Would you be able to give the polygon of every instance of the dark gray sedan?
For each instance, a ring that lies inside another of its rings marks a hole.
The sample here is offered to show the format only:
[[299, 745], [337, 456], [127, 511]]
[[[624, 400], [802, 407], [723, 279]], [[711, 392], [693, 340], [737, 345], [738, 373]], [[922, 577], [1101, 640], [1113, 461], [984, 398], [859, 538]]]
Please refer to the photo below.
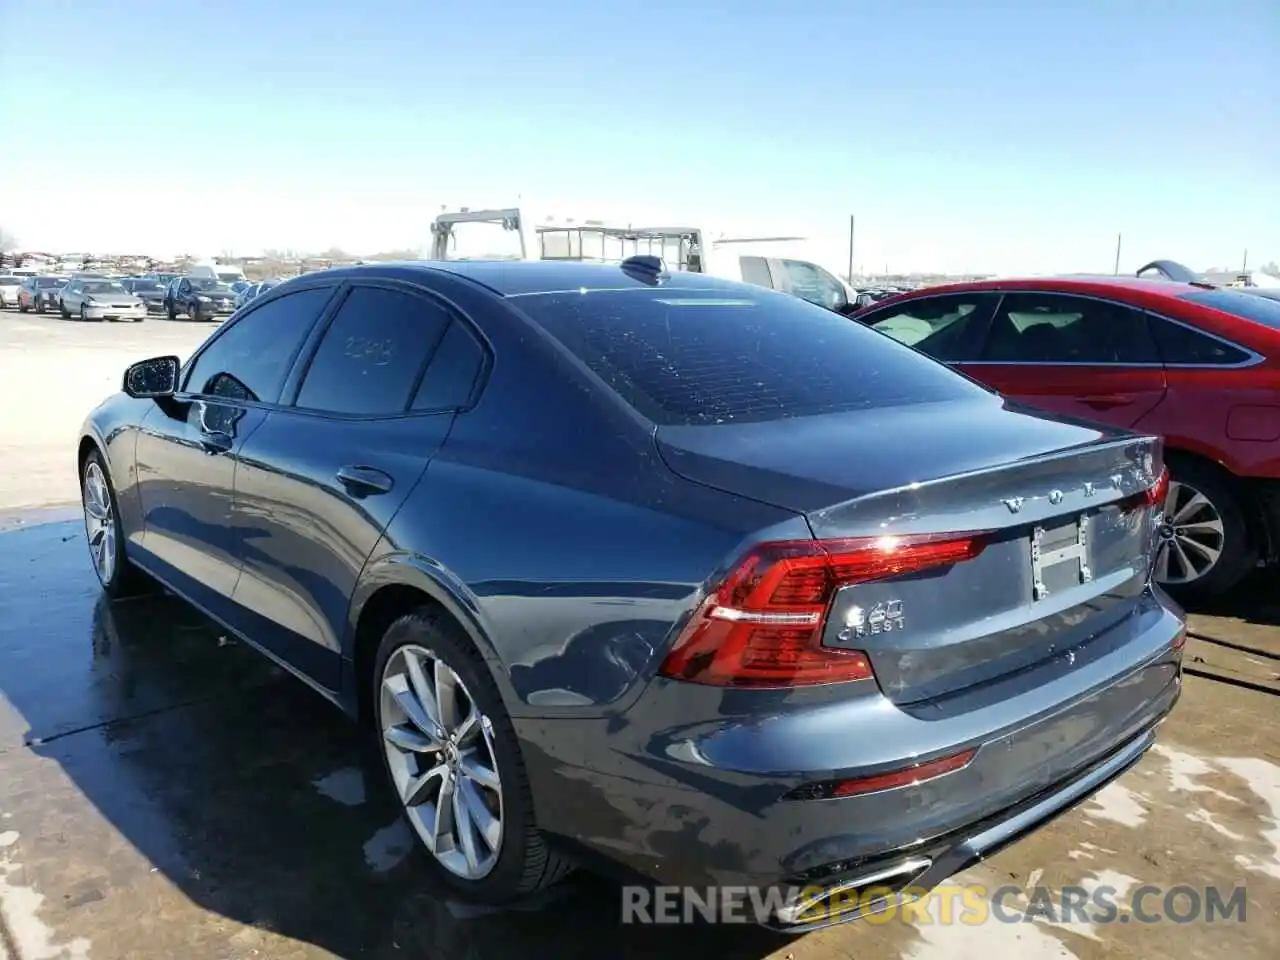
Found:
[[610, 862], [668, 885], [759, 890], [755, 920], [794, 931], [852, 918], [908, 888], [928, 888], [1076, 804], [1139, 760], [1180, 693], [1184, 619], [1150, 579], [1166, 476], [1159, 439], [1027, 412], [894, 340], [789, 295], [666, 269], [644, 256], [615, 266], [544, 262], [383, 265], [325, 271], [285, 282], [241, 309], [184, 363], [164, 356], [129, 367], [120, 391], [88, 415], [77, 452], [91, 561], [110, 598], [164, 583], [377, 732], [388, 780], [431, 867], [459, 895], [482, 901], [506, 901], [557, 881], [577, 862]]

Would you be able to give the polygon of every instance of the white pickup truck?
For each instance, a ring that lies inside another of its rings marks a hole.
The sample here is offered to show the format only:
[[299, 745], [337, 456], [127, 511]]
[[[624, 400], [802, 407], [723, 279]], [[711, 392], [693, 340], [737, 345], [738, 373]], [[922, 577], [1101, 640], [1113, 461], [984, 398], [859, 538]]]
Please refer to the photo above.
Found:
[[533, 218], [518, 208], [463, 210], [441, 213], [432, 224], [432, 259], [519, 259], [574, 260], [616, 263], [635, 255], [659, 256], [670, 268], [755, 284], [791, 294], [832, 310], [848, 313], [854, 309], [858, 292], [832, 271], [806, 257], [810, 244], [805, 238], [784, 236], [738, 237], [712, 233], [699, 227], [653, 227], [611, 226], [597, 221], [563, 222]]

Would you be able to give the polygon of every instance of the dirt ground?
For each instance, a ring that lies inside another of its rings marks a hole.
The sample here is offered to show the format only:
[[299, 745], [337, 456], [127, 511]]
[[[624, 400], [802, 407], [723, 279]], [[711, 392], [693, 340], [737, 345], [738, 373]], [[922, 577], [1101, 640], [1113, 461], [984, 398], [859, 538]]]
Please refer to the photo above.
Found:
[[[1280, 649], [1280, 604], [1273, 576], [1193, 619], [1187, 665], [1195, 674], [1151, 754], [1119, 781], [1030, 838], [955, 879], [967, 887], [930, 900], [916, 916], [855, 923], [792, 939], [749, 926], [625, 925], [618, 885], [581, 873], [537, 901], [502, 911], [483, 911], [455, 902], [433, 886], [415, 855], [364, 736], [328, 704], [173, 598], [157, 597], [111, 606], [101, 600], [75, 510], [30, 508], [76, 495], [69, 464], [75, 430], [86, 409], [119, 380], [107, 365], [192, 348], [207, 331], [156, 321], [133, 328], [16, 319], [0, 314], [0, 388], [11, 411], [13, 382], [57, 385], [70, 368], [80, 380], [48, 415], [0, 421], [0, 837], [0, 960], [116, 960], [120, 958], [481, 958], [670, 957], [797, 960], [886, 957], [907, 960], [1039, 960], [1100, 957], [1257, 958], [1280, 956], [1280, 742], [1274, 693]], [[1099, 910], [1066, 918], [1038, 892], [1065, 886], [1119, 905], [1113, 919]], [[1244, 915], [1209, 919], [1204, 909], [1209, 886], [1227, 903], [1237, 887]], [[994, 897], [1003, 916], [988, 913]]]

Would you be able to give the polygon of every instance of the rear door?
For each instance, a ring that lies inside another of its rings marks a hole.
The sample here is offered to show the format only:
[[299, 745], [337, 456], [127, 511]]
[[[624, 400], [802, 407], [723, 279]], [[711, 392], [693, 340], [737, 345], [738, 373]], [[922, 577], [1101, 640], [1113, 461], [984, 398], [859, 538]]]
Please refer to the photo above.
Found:
[[350, 286], [334, 316], [308, 347], [310, 358], [285, 391], [293, 400], [287, 408], [274, 411], [246, 443], [236, 481], [234, 520], [242, 553], [242, 570], [233, 599], [254, 618], [251, 634], [273, 653], [327, 689], [336, 690], [340, 682], [341, 643], [350, 597], [368, 556], [449, 432], [457, 407], [465, 405], [484, 353], [468, 324], [441, 301], [415, 287], [392, 282], [363, 282]]
[[1011, 398], [1053, 413], [1130, 428], [1162, 402], [1166, 389], [1165, 372], [1145, 313], [1125, 305], [1091, 297], [1048, 292], [1006, 292], [995, 311], [978, 360], [958, 364], [964, 372]]

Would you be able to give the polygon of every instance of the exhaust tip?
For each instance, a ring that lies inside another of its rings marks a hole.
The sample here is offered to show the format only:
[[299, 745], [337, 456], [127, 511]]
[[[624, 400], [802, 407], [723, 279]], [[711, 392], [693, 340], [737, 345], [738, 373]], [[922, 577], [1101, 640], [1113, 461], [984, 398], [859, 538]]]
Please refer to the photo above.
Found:
[[802, 891], [795, 899], [777, 912], [776, 919], [780, 927], [789, 929], [825, 926], [840, 920], [850, 920], [876, 912], [880, 906], [896, 898], [932, 866], [933, 860], [927, 857], [914, 857], [840, 880], [816, 892]]

